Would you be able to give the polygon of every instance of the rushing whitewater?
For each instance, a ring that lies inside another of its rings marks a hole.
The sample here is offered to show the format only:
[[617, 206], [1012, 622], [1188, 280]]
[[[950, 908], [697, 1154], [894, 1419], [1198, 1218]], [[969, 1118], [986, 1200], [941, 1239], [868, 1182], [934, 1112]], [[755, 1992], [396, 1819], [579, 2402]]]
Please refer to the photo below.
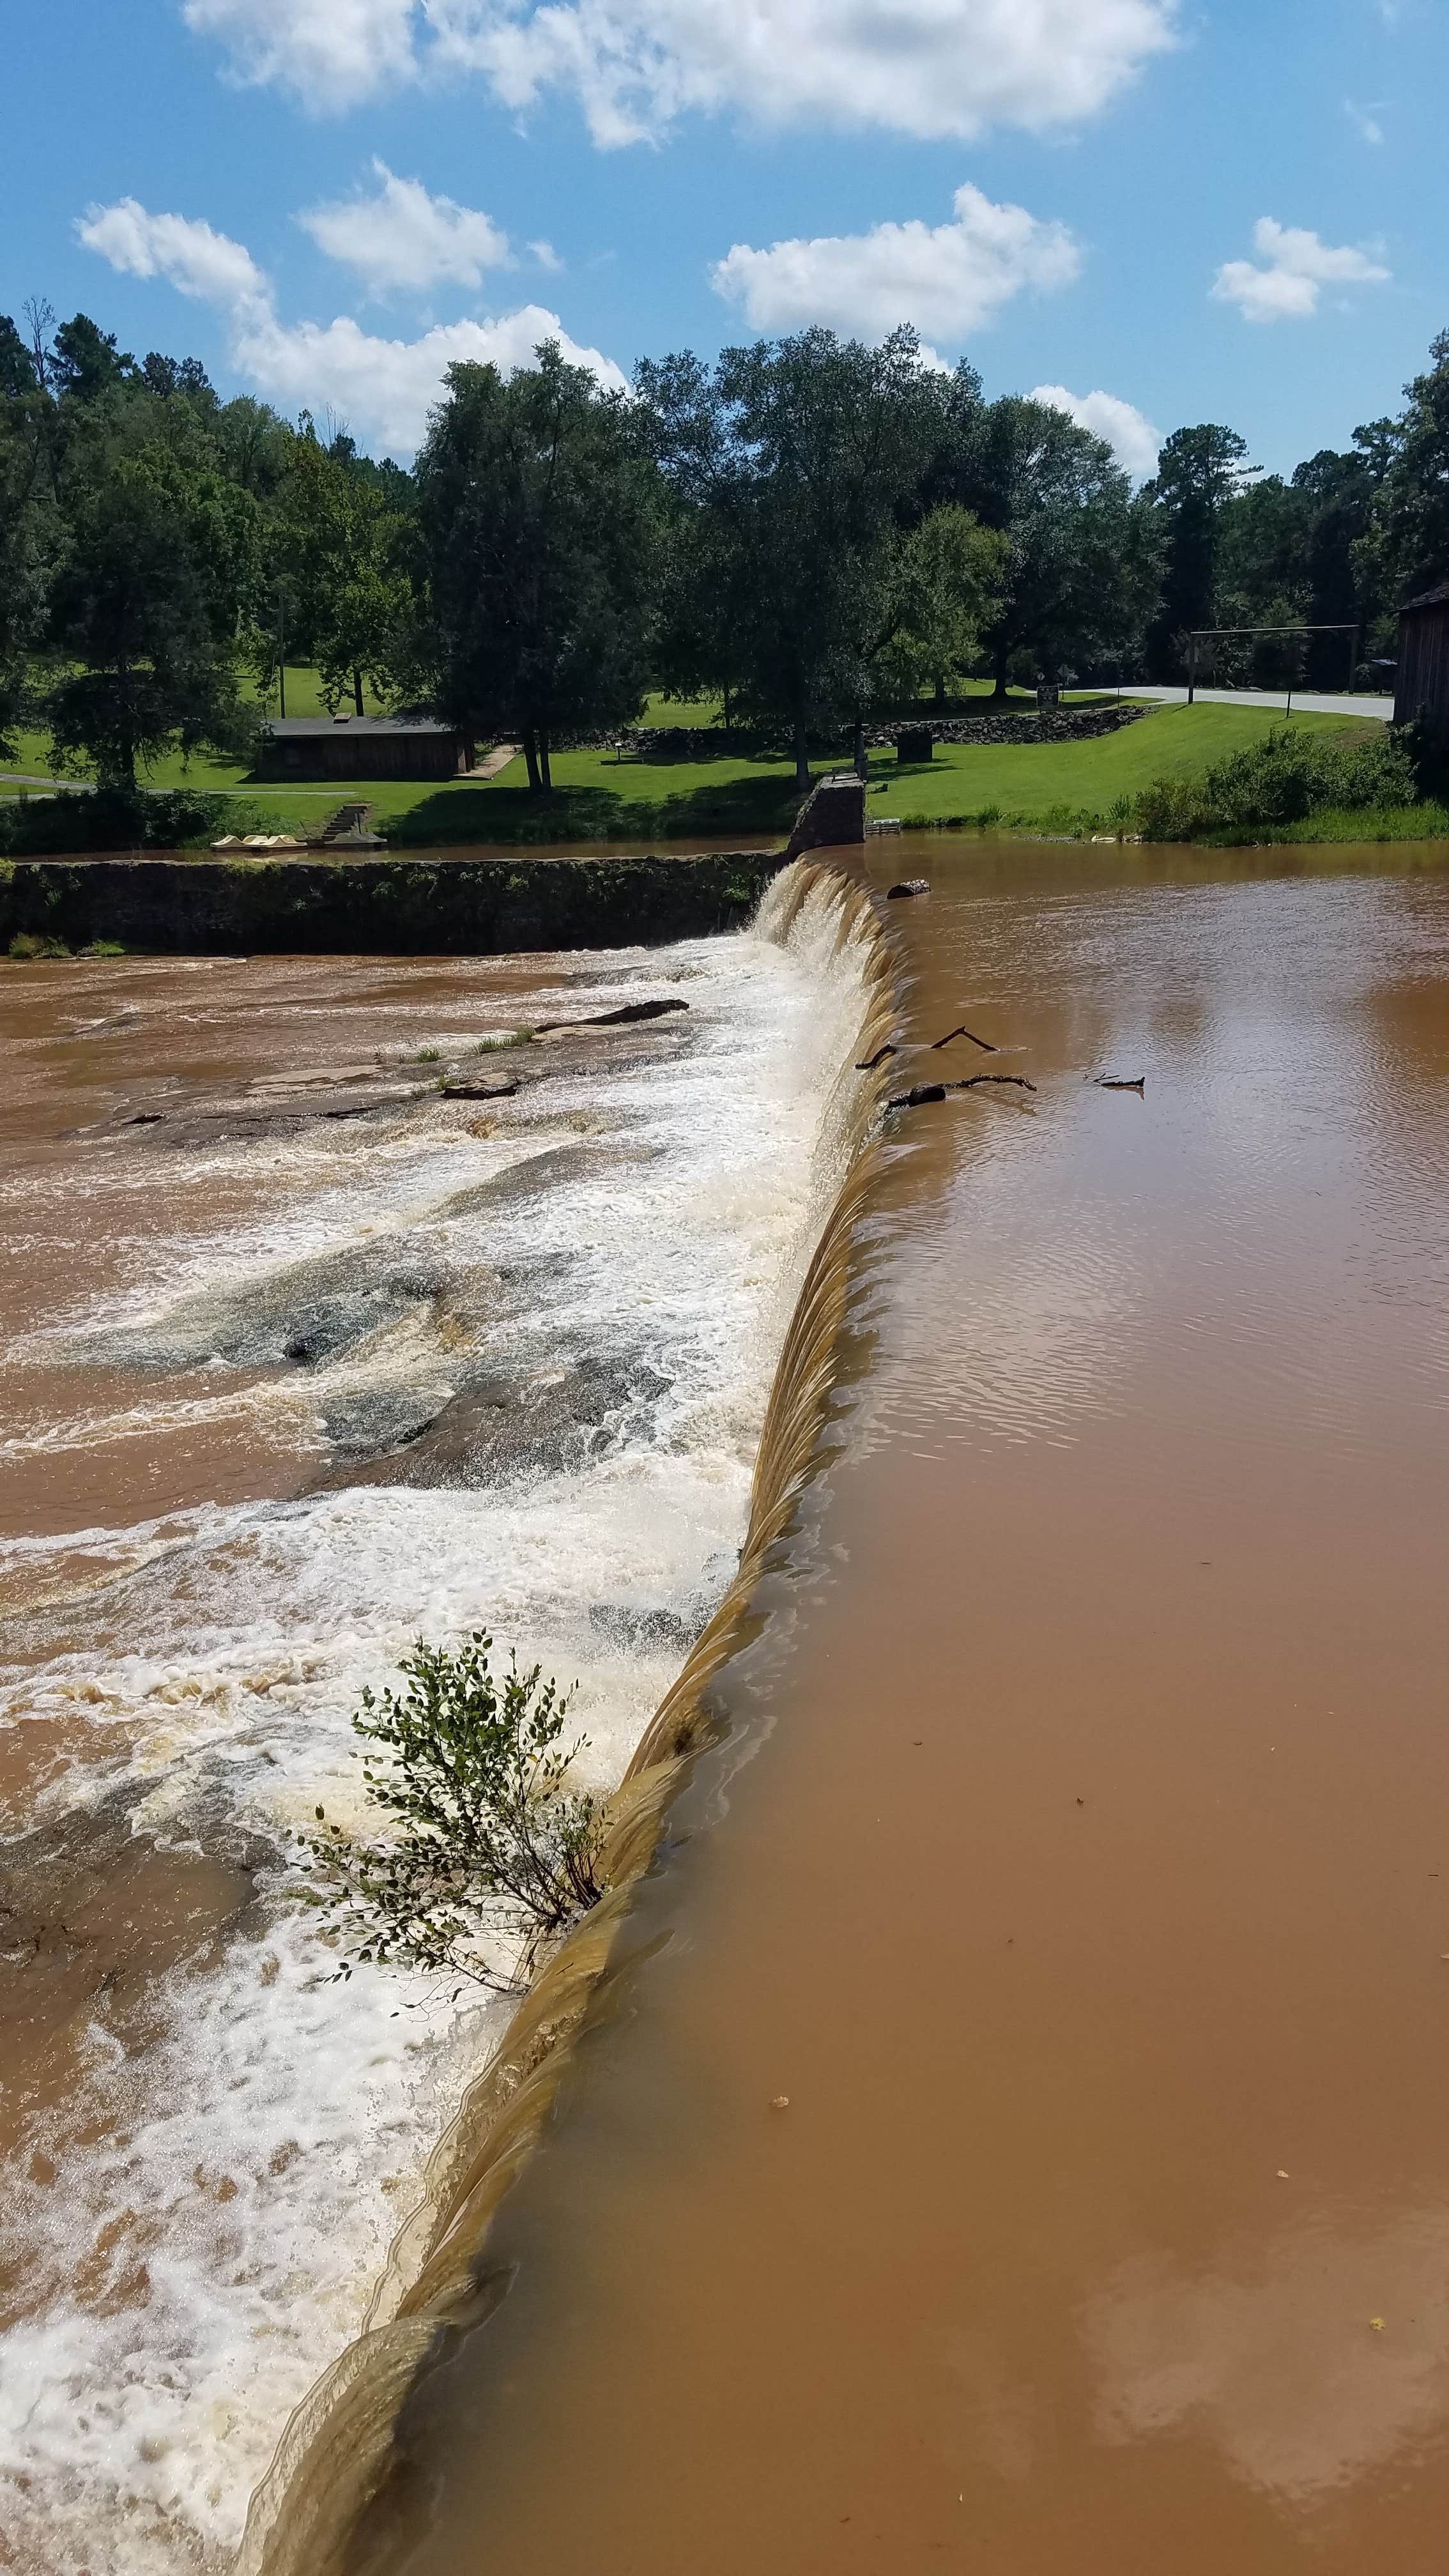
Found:
[[[180, 1156], [154, 1108], [90, 1119], [89, 1133], [12, 1159], [6, 1223], [56, 1288], [30, 1303], [5, 1355], [21, 1392], [0, 1456], [35, 1515], [0, 1544], [8, 1639], [0, 1748], [44, 1747], [6, 1820], [22, 1849], [102, 1822], [181, 1866], [238, 1871], [252, 1891], [218, 1939], [196, 1943], [126, 2011], [109, 2012], [105, 1984], [57, 2035], [6, 2182], [6, 2334], [0, 2350], [0, 2466], [11, 2488], [2, 2520], [20, 2567], [158, 2572], [225, 2562], [288, 2413], [355, 2332], [433, 2141], [504, 2027], [506, 2007], [361, 1969], [346, 1983], [289, 1894], [288, 1838], [314, 1815], [358, 1813], [350, 1712], [419, 1633], [440, 1641], [479, 1627], [576, 1688], [585, 1778], [612, 1786], [736, 1563], [769, 1385], [803, 1271], [844, 1166], [865, 969], [827, 880], [788, 871], [740, 937], [504, 967], [101, 963], [28, 969], [18, 1059], [37, 1098], [57, 1049], [71, 1072], [94, 1031], [123, 1110], [159, 1063], [166, 1117], [183, 1117], [202, 1061], [252, 1101], [360, 1030], [432, 1060], [542, 1022], [667, 994], [689, 1003], [651, 1050], [607, 1043], [488, 1110], [428, 1093], [283, 1132], [222, 1117]], [[45, 1256], [91, 1209], [114, 1238], [105, 1288]], [[110, 1488], [153, 1509], [59, 1528], [55, 1497]]]

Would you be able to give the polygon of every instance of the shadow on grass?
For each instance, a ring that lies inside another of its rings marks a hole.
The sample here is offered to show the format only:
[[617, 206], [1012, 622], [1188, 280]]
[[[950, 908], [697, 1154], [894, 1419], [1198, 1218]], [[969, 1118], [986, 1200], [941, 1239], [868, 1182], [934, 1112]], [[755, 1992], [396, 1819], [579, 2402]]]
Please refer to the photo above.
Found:
[[749, 837], [788, 832], [798, 804], [792, 781], [775, 776], [734, 781], [643, 801], [600, 788], [559, 789], [545, 795], [495, 786], [441, 791], [380, 824], [393, 848], [472, 843], [526, 844], [592, 840], [685, 839], [695, 834], [713, 838], [733, 833]]

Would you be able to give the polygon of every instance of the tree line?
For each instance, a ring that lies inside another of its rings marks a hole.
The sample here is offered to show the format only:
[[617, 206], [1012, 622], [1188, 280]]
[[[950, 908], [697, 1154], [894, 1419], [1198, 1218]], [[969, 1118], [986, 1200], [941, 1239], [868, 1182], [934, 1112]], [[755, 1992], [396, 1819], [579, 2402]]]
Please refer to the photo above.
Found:
[[362, 455], [346, 428], [219, 396], [196, 359], [130, 355], [84, 314], [64, 324], [33, 303], [19, 321], [0, 315], [0, 757], [14, 760], [21, 729], [41, 730], [55, 762], [124, 786], [175, 749], [247, 758], [280, 663], [314, 665], [331, 709], [377, 701], [523, 744], [531, 786], [547, 791], [557, 744], [636, 721], [650, 689], [718, 701], [727, 725], [790, 744], [803, 782], [811, 746], [985, 676], [1003, 697], [1012, 683], [1182, 678], [1188, 633], [1202, 628], [1354, 628], [1350, 635], [1241, 637], [1218, 646], [1211, 675], [1228, 682], [1339, 687], [1392, 646], [1398, 601], [1449, 573], [1449, 333], [1437, 339], [1402, 408], [1282, 476], [1256, 473], [1240, 435], [1220, 423], [1184, 426], [1165, 440], [1155, 476], [1137, 491], [1107, 446], [1060, 411], [1014, 394], [989, 401], [969, 364], [943, 373], [903, 327], [874, 349], [824, 331], [640, 364], [629, 392], [608, 391], [546, 344], [529, 371], [453, 365], [412, 470]]

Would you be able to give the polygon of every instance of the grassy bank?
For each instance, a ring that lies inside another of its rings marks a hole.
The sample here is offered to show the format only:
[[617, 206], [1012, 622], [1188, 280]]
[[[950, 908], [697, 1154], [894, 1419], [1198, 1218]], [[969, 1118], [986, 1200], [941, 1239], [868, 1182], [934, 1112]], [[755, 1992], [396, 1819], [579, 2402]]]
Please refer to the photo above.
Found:
[[[737, 754], [668, 760], [581, 750], [556, 754], [552, 796], [530, 796], [519, 759], [490, 784], [381, 782], [279, 789], [260, 784], [235, 767], [199, 760], [165, 764], [148, 783], [226, 795], [232, 805], [224, 829], [315, 832], [341, 801], [356, 796], [372, 804], [375, 824], [399, 850], [484, 845], [773, 839], [787, 835], [798, 803], [791, 761]], [[1186, 778], [1259, 743], [1283, 718], [1267, 709], [1202, 705], [1158, 709], [1120, 732], [1076, 744], [941, 746], [930, 763], [901, 766], [892, 750], [871, 754], [869, 813], [921, 825], [974, 824], [1038, 831], [1131, 828], [1127, 808], [1154, 780]], [[1295, 730], [1342, 739], [1378, 730], [1348, 717], [1306, 715], [1292, 719]], [[706, 723], [713, 709], [655, 699], [648, 713], [659, 724]], [[33, 741], [20, 766], [44, 768], [44, 744]], [[812, 763], [817, 777], [840, 762], [839, 754]], [[1416, 807], [1408, 837], [1426, 828]]]

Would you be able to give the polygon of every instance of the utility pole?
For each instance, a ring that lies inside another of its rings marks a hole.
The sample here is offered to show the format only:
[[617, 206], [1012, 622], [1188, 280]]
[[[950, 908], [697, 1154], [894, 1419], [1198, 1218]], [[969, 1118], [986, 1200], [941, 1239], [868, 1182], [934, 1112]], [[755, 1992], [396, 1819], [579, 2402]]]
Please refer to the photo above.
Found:
[[279, 693], [280, 697], [279, 720], [286, 720], [285, 693], [285, 595], [284, 584], [278, 583], [277, 588], [278, 665]]
[[1188, 640], [1188, 690], [1187, 705], [1192, 706], [1195, 701], [1195, 690], [1197, 659], [1197, 634], [1190, 634]]

